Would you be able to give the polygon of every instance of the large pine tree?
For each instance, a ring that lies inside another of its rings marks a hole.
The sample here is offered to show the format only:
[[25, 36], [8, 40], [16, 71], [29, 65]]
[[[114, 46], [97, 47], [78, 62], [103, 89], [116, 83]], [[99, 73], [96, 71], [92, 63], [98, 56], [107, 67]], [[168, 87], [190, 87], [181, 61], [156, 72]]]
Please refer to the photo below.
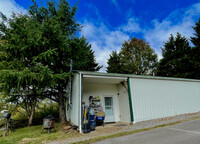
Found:
[[194, 45], [194, 47], [192, 49], [191, 57], [191, 61], [193, 65], [192, 69], [191, 67], [191, 72], [192, 78], [199, 79], [200, 79], [200, 17], [198, 21], [199, 22], [196, 22], [195, 26], [193, 28], [195, 32], [194, 35], [196, 36], [192, 37], [191, 36], [191, 40]]
[[108, 73], [122, 73], [121, 63], [120, 60], [120, 55], [116, 52], [118, 51], [112, 51], [112, 54], [111, 52], [110, 57], [107, 62], [108, 65], [107, 70]]
[[46, 6], [38, 6], [34, 0], [33, 1], [34, 4], [30, 7], [28, 14], [22, 14], [14, 13], [12, 17], [8, 20], [2, 13], [1, 15], [2, 21], [0, 25], [0, 81], [2, 90], [12, 97], [23, 95], [25, 95], [29, 98], [35, 98], [36, 101], [39, 96], [49, 98], [59, 103], [59, 110], [61, 123], [66, 121], [65, 112], [65, 91], [67, 83], [70, 78], [70, 62], [72, 59], [74, 69], [81, 70], [89, 70], [96, 71], [101, 68], [95, 61], [94, 53], [91, 49], [91, 45], [89, 45], [84, 37], [80, 38], [76, 37], [76, 32], [80, 30], [80, 26], [75, 19], [76, 7], [77, 6], [71, 7], [66, 0], [61, 0], [57, 3], [54, 1], [49, 1]]
[[179, 33], [178, 32], [175, 38], [173, 35], [170, 36], [168, 41], [164, 43], [164, 47], [162, 49], [162, 54], [163, 58], [159, 62], [157, 75], [160, 76], [175, 77], [188, 78], [192, 78], [191, 73], [191, 67], [192, 65], [190, 59], [191, 49], [188, 39], [183, 36]]

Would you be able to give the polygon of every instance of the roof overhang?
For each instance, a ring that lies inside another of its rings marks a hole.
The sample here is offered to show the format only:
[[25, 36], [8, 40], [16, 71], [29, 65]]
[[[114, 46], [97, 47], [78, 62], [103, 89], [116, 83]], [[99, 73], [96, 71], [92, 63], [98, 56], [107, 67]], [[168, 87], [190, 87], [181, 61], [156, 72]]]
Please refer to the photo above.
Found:
[[117, 78], [122, 77], [127, 78], [142, 79], [148, 79], [161, 80], [176, 81], [194, 82], [196, 82], [200, 83], [200, 80], [194, 79], [178, 78], [168, 77], [152, 76], [137, 75], [131, 74], [127, 74], [111, 73], [99, 72], [83, 71], [75, 71], [73, 72], [78, 73], [84, 76], [85, 75], [97, 76], [112, 77]]
[[127, 77], [118, 77], [104, 76], [87, 75], [83, 75], [83, 83], [91, 83], [106, 84], [121, 84], [119, 83], [123, 82], [127, 80]]

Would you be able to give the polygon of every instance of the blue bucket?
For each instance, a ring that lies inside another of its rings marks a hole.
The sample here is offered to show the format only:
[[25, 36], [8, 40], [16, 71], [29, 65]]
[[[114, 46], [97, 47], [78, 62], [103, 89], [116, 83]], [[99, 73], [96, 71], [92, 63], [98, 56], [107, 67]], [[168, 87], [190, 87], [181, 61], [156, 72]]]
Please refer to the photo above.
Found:
[[91, 120], [89, 121], [90, 129], [91, 130], [95, 130], [96, 126], [96, 120]]
[[89, 133], [90, 131], [90, 127], [88, 123], [84, 124], [83, 125], [83, 129], [82, 127], [83, 133]]
[[101, 117], [98, 117], [97, 115], [96, 120], [104, 120], [105, 118], [105, 116]]
[[95, 115], [93, 115], [91, 114], [89, 118], [89, 120], [95, 120]]

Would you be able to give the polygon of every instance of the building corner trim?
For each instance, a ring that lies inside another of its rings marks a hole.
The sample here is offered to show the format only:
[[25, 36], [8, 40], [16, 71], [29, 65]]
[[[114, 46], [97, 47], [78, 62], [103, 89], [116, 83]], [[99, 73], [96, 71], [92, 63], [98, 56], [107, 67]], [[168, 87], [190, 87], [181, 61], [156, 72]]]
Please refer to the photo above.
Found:
[[128, 89], [129, 101], [130, 113], [131, 119], [131, 123], [133, 123], [134, 119], [133, 111], [132, 100], [131, 94], [130, 83], [130, 79], [129, 76], [127, 81], [128, 85]]
[[79, 76], [80, 80], [79, 82], [81, 83], [79, 83], [80, 87], [80, 94], [79, 98], [80, 102], [79, 100], [79, 107], [80, 105], [79, 110], [79, 132], [82, 133], [82, 111], [81, 113], [82, 109], [82, 75], [80, 72], [80, 78]]

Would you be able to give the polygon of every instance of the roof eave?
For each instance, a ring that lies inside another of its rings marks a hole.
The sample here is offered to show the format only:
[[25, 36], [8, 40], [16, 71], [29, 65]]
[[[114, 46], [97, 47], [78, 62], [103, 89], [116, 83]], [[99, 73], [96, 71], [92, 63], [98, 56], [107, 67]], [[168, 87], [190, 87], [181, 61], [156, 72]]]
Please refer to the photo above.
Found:
[[126, 77], [133, 78], [148, 79], [164, 80], [178, 81], [182, 81], [195, 82], [200, 82], [200, 80], [194, 79], [177, 78], [172, 77], [168, 77], [152, 76], [137, 75], [131, 74], [127, 74], [111, 73], [99, 72], [83, 71], [76, 70], [74, 71], [73, 72], [85, 75], [90, 75], [103, 76], [118, 77]]

